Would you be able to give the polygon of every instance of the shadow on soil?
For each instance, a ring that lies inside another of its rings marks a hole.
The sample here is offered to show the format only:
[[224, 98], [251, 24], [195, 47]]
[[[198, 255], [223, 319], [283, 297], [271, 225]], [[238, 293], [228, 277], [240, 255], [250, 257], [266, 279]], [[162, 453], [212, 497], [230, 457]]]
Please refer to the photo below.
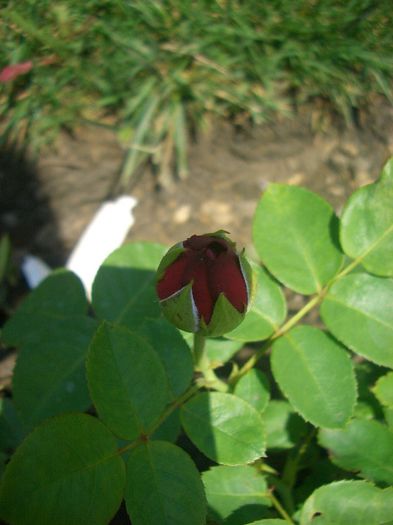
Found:
[[38, 256], [43, 256], [48, 264], [55, 266], [61, 264], [66, 254], [59, 235], [52, 233], [52, 245], [50, 253], [41, 251], [37, 232], [42, 231], [50, 224], [52, 232], [56, 232], [56, 220], [47, 195], [41, 187], [34, 162], [28, 159], [24, 152], [14, 147], [1, 147], [0, 152], [0, 234], [8, 233], [11, 239], [13, 249], [17, 258], [21, 258], [28, 252]]

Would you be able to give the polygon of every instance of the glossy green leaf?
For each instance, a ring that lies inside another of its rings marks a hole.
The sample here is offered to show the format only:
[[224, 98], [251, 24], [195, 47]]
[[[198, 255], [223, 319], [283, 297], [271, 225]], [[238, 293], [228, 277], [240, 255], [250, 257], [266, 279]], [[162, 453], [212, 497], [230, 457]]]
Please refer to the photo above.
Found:
[[117, 443], [106, 427], [95, 418], [81, 414], [73, 414], [58, 417], [48, 420], [35, 429], [25, 440], [12, 458], [6, 469], [1, 487], [0, 500], [0, 514], [2, 518], [13, 525], [84, 525], [88, 524], [106, 525], [119, 507], [123, 494], [125, 479], [124, 463], [117, 453]]
[[270, 397], [269, 383], [267, 377], [259, 369], [251, 369], [248, 373], [243, 376], [237, 383], [234, 390], [234, 394], [251, 404], [254, 408], [260, 412], [263, 412], [267, 405]]
[[344, 209], [341, 220], [340, 238], [344, 251], [349, 257], [360, 260], [362, 264], [369, 272], [384, 276], [393, 276], [393, 159], [390, 159], [383, 169], [380, 180], [375, 183], [360, 188], [352, 195]]
[[393, 514], [393, 488], [380, 489], [365, 481], [340, 481], [319, 488], [308, 498], [301, 513], [300, 521], [300, 525], [313, 525], [318, 523], [314, 517], [317, 514], [326, 521], [322, 522], [331, 525], [384, 525], [391, 521]]
[[375, 396], [377, 397], [381, 404], [387, 406], [385, 407], [393, 408], [393, 371], [379, 378], [373, 389]]
[[272, 366], [273, 374], [281, 389], [292, 405], [305, 419], [315, 425], [330, 428], [342, 427], [352, 414], [356, 399], [356, 387], [353, 367], [348, 353], [333, 338], [316, 328], [308, 326], [298, 326], [274, 342], [272, 354]]
[[90, 393], [99, 415], [112, 431], [121, 438], [132, 440], [142, 433], [147, 433], [150, 427], [160, 416], [169, 400], [168, 381], [162, 364], [155, 351], [144, 339], [124, 327], [114, 326], [102, 323], [93, 340], [89, 350], [87, 364], [87, 371]]
[[253, 264], [253, 271], [255, 282], [255, 293], [250, 308], [241, 324], [234, 330], [226, 334], [228, 338], [240, 341], [257, 341], [267, 339], [282, 323], [285, 319], [286, 315], [286, 304], [284, 296], [280, 287], [269, 275], [263, 268]]
[[237, 465], [249, 463], [264, 455], [265, 449], [265, 430], [260, 414], [249, 404], [236, 396], [229, 394], [205, 392], [194, 397], [181, 408], [181, 418], [182, 424], [188, 436], [199, 449], [208, 457], [216, 462], [228, 465]]
[[263, 419], [265, 424], [267, 437], [267, 449], [275, 449], [279, 450], [292, 448], [305, 434], [307, 429], [307, 425], [303, 419], [296, 413], [288, 402], [279, 400], [273, 400], [269, 402], [263, 415]]
[[82, 316], [86, 314], [88, 305], [82, 283], [76, 275], [69, 271], [61, 269], [53, 272], [33, 291], [29, 294], [15, 313], [5, 325], [2, 331], [2, 337], [9, 345], [20, 346], [30, 341], [38, 336], [41, 329], [45, 330], [47, 325], [68, 317], [81, 315]]
[[393, 367], [393, 279], [377, 277], [364, 273], [355, 273], [341, 279], [331, 287], [321, 306], [321, 315], [325, 323], [334, 336], [355, 352], [378, 364], [386, 366]]
[[99, 269], [93, 284], [92, 303], [97, 316], [103, 319], [126, 325], [131, 328], [139, 326], [141, 322], [148, 317], [155, 318], [161, 315], [155, 288], [155, 273], [160, 261], [166, 250], [164, 246], [158, 244], [138, 242], [125, 245], [115, 251], [107, 258]]
[[264, 194], [257, 208], [254, 220], [253, 231], [254, 244], [261, 259], [272, 274], [289, 288], [304, 294], [311, 294], [320, 290], [336, 273], [340, 267], [343, 259], [338, 243], [338, 221], [331, 206], [319, 196], [303, 188], [279, 184], [270, 184]]
[[214, 467], [203, 473], [202, 478], [205, 489], [209, 510], [212, 519], [221, 522], [227, 518], [236, 511], [239, 513], [245, 507], [258, 507], [255, 512], [260, 513], [255, 518], [266, 516], [266, 508], [272, 504], [269, 498], [268, 487], [265, 478], [256, 468], [246, 465], [237, 467], [223, 466]]
[[193, 362], [191, 353], [189, 347], [177, 329], [164, 319], [157, 319], [155, 320], [146, 320], [138, 331], [151, 345], [156, 352], [161, 361], [166, 372], [169, 383], [170, 391], [172, 398], [178, 397], [187, 389], [191, 382], [193, 374]]
[[125, 499], [128, 512], [134, 525], [204, 525], [206, 517], [206, 503], [200, 476], [194, 464], [188, 455], [181, 449], [173, 444], [157, 441], [152, 441], [140, 445], [130, 452], [127, 462], [127, 480], [125, 494]]
[[91, 403], [87, 386], [85, 367], [85, 361], [89, 345], [98, 324], [93, 320], [87, 317], [70, 317], [63, 319], [53, 319], [49, 324], [37, 327], [37, 333], [31, 336], [29, 342], [25, 342], [18, 356], [13, 378], [13, 394], [15, 405], [25, 423], [29, 428], [48, 417], [70, 411], [85, 411]]
[[319, 442], [323, 447], [327, 448], [334, 463], [344, 469], [357, 472], [359, 471], [362, 477], [378, 482], [385, 482], [393, 485], [393, 434], [388, 427], [376, 421], [360, 419], [358, 420], [354, 419], [342, 430], [321, 429], [319, 436]]

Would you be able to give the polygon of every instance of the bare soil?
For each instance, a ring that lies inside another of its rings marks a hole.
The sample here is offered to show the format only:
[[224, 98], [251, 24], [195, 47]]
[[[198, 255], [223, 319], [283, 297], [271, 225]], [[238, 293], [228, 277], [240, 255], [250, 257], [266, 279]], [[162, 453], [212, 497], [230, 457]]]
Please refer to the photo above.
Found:
[[[187, 179], [174, 183], [170, 189], [160, 189], [154, 175], [148, 167], [134, 178], [132, 192], [139, 200], [134, 212], [136, 220], [127, 240], [148, 240], [172, 244], [193, 234], [220, 229], [228, 230], [240, 246], [251, 244], [251, 222], [256, 205], [268, 182], [281, 182], [304, 186], [322, 195], [339, 211], [346, 199], [358, 187], [376, 179], [384, 162], [393, 152], [393, 108], [380, 99], [374, 105], [358, 114], [357, 125], [344, 126], [340, 121], [324, 123], [318, 128], [314, 122], [321, 122], [317, 108], [305, 108], [294, 119], [281, 119], [259, 127], [237, 128], [227, 123], [216, 123], [212, 131], [190, 144], [189, 159], [190, 174]], [[102, 201], [107, 197], [120, 170], [124, 154], [114, 134], [103, 128], [88, 127], [77, 130], [74, 135], [62, 134], [54, 147], [42, 153], [36, 163], [3, 150], [0, 160], [0, 231], [10, 231], [18, 256], [28, 252], [40, 256], [52, 266], [62, 265]]]

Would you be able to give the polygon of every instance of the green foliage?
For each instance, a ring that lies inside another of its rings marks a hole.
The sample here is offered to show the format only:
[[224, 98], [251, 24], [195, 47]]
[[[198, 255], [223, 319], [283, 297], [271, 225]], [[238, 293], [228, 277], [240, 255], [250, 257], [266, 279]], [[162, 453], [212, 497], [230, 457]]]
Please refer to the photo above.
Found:
[[353, 367], [348, 353], [328, 335], [316, 328], [308, 326], [300, 326], [293, 329], [274, 343], [272, 354], [272, 368], [274, 377], [291, 404], [303, 417], [307, 421], [319, 426], [331, 428], [342, 427], [352, 414], [356, 398], [356, 386]]
[[[339, 219], [319, 196], [298, 188], [274, 184], [261, 198], [254, 221], [255, 244], [268, 271], [255, 265], [256, 290], [244, 323], [225, 337], [213, 339], [183, 334], [162, 317], [154, 291], [155, 271], [166, 248], [156, 244], [134, 243], [116, 250], [102, 265], [95, 279], [91, 309], [78, 278], [64, 269], [54, 272], [28, 296], [2, 329], [2, 342], [19, 348], [11, 399], [3, 398], [0, 407], [0, 518], [10, 525], [108, 523], [124, 498], [131, 521], [138, 525], [184, 524], [199, 525], [277, 525], [283, 522], [302, 525], [391, 525], [393, 510], [393, 450], [392, 357], [393, 252], [390, 183], [393, 163], [390, 159], [379, 181], [354, 193]], [[281, 282], [312, 297], [285, 322], [287, 309]], [[319, 327], [306, 325], [308, 312], [320, 306]], [[181, 447], [192, 453], [191, 459]]]
[[320, 433], [319, 441], [321, 445], [329, 449], [335, 463], [346, 470], [360, 471], [362, 476], [370, 480], [378, 482], [384, 482], [393, 485], [393, 437], [391, 432], [386, 425], [376, 421], [370, 420], [361, 420], [353, 419], [344, 429], [334, 430], [322, 429]]
[[22, 131], [36, 146], [53, 137], [61, 126], [73, 127], [80, 122], [95, 122], [115, 128], [128, 152], [124, 163], [123, 182], [149, 157], [161, 168], [162, 177], [166, 179], [175, 159], [180, 178], [187, 173], [187, 132], [206, 123], [209, 116], [213, 114], [261, 122], [275, 112], [289, 113], [290, 98], [299, 103], [318, 97], [349, 118], [353, 107], [359, 106], [373, 93], [381, 93], [392, 99], [393, 49], [390, 0], [351, 2], [298, 0], [295, 5], [291, 1], [227, 0], [220, 2], [199, 1], [190, 10], [187, 2], [176, 0], [119, 2], [115, 0], [80, 2], [73, 0], [54, 3], [49, 1], [13, 0], [3, 5], [0, 26], [2, 49], [0, 66], [31, 60], [34, 66], [29, 74], [19, 77], [12, 83], [4, 85], [1, 97], [1, 116], [5, 117], [4, 138], [18, 136]]
[[270, 184], [258, 206], [254, 220], [253, 236], [255, 245], [259, 255], [271, 273], [288, 287], [302, 294], [310, 294], [320, 291], [325, 284], [335, 275], [342, 262], [342, 255], [337, 242], [338, 230], [338, 222], [330, 205], [317, 195], [302, 188], [288, 186], [281, 184]]
[[393, 367], [393, 356], [391, 350], [393, 343], [393, 311], [391, 304], [393, 289], [393, 280], [362, 273], [356, 273], [345, 277], [333, 285], [328, 292], [321, 308], [321, 315], [326, 325], [336, 337], [354, 351], [372, 361], [381, 365]]
[[13, 400], [25, 425], [31, 427], [48, 417], [64, 411], [83, 411], [88, 409], [91, 404], [86, 381], [85, 370], [85, 363], [88, 345], [97, 327], [97, 323], [87, 317], [68, 317], [62, 321], [54, 320], [39, 335], [33, 342], [24, 343], [21, 347], [13, 377]]
[[192, 356], [188, 346], [176, 328], [161, 319], [156, 319], [152, 320], [146, 320], [139, 332], [152, 346], [157, 353], [165, 370], [168, 379], [170, 391], [170, 395], [174, 400], [183, 393], [191, 383], [193, 374], [193, 365]]
[[283, 400], [271, 400], [266, 408], [263, 417], [266, 427], [267, 450], [275, 450], [290, 449], [294, 447], [301, 439], [306, 434], [307, 426], [304, 420], [297, 414], [289, 403]]
[[[300, 525], [318, 524], [329, 525], [347, 525], [350, 523], [354, 525], [378, 525], [389, 524], [393, 515], [393, 489], [389, 488], [382, 490], [369, 483], [362, 481], [343, 481], [318, 488], [306, 502], [301, 513]], [[321, 518], [314, 518], [315, 514], [320, 514]]]
[[393, 277], [393, 265], [392, 261], [393, 245], [393, 209], [391, 205], [393, 197], [393, 162], [388, 162], [382, 172], [381, 177], [376, 183], [368, 185], [356, 191], [349, 200], [344, 210], [341, 223], [340, 238], [344, 252], [353, 259], [360, 258], [363, 265], [367, 271], [376, 275]]
[[7, 458], [7, 452], [15, 450], [27, 433], [25, 426], [21, 420], [20, 416], [16, 410], [14, 404], [11, 399], [5, 398], [1, 399], [0, 412], [0, 449]]
[[2, 333], [3, 340], [10, 345], [17, 345], [20, 350], [13, 377], [13, 400], [21, 421], [26, 429], [32, 427], [47, 417], [66, 411], [83, 411], [89, 408], [91, 402], [88, 392], [85, 371], [85, 362], [88, 346], [97, 326], [97, 322], [87, 316], [88, 305], [82, 284], [78, 278], [69, 271], [60, 270], [54, 272], [29, 296], [6, 325]]
[[[114, 433], [119, 437], [130, 440], [136, 439], [139, 435], [147, 433], [149, 428], [159, 417], [169, 400], [168, 383], [164, 368], [158, 356], [146, 341], [123, 327], [111, 326], [104, 323], [99, 328], [90, 346], [87, 361], [87, 375], [92, 399], [101, 418]], [[145, 387], [150, 384], [150, 388]]]
[[393, 372], [390, 372], [385, 375], [379, 378], [376, 384], [373, 389], [374, 392], [381, 404], [393, 409]]
[[234, 394], [246, 401], [258, 411], [263, 412], [267, 405], [270, 397], [269, 386], [267, 378], [259, 369], [252, 369], [239, 380], [236, 385], [234, 390]]
[[262, 419], [258, 412], [248, 403], [233, 395], [215, 392], [217, 393], [203, 393], [196, 396], [183, 406], [181, 412], [181, 418], [183, 426], [188, 436], [201, 451], [212, 460], [225, 465], [239, 465], [249, 463], [264, 455], [264, 427]]
[[[86, 316], [88, 305], [81, 281], [71, 272], [64, 270], [57, 270], [41, 283], [34, 293], [27, 297], [15, 314], [6, 325], [2, 333], [3, 337], [8, 344], [22, 346], [30, 342], [35, 342], [42, 336], [44, 330], [52, 331], [51, 322], [57, 320], [61, 321], [77, 316]], [[52, 332], [56, 334], [56, 327]]]
[[133, 450], [130, 454], [127, 461], [127, 482], [125, 490], [125, 501], [129, 512], [135, 525], [182, 525], [186, 523], [190, 525], [199, 525], [205, 522], [206, 508], [206, 502], [200, 476], [193, 462], [185, 452], [175, 445], [166, 442], [154, 441], [140, 446]]
[[[209, 512], [214, 520], [222, 523], [234, 512], [243, 507], [249, 506], [256, 508], [260, 515], [259, 517], [266, 515], [266, 507], [271, 507], [271, 501], [269, 497], [267, 481], [256, 468], [249, 466], [238, 466], [234, 467], [226, 466], [218, 466], [212, 468], [204, 473], [202, 477], [209, 506]], [[243, 512], [247, 512], [244, 508]]]
[[113, 252], [104, 262], [98, 272], [93, 285], [92, 296], [92, 305], [98, 318], [107, 320], [124, 325], [132, 329], [137, 327], [148, 318], [159, 318], [160, 312], [154, 288], [155, 278], [155, 271], [166, 248], [158, 244], [148, 243], [137, 243], [128, 245]]
[[116, 441], [107, 428], [95, 418], [81, 414], [72, 414], [48, 420], [33, 431], [25, 440], [13, 457], [7, 468], [4, 476], [0, 498], [0, 513], [10, 523], [29, 523], [33, 525], [48, 525], [52, 523], [62, 525], [94, 523], [105, 525], [116, 511], [121, 501], [125, 479], [125, 470], [123, 461], [116, 453]]

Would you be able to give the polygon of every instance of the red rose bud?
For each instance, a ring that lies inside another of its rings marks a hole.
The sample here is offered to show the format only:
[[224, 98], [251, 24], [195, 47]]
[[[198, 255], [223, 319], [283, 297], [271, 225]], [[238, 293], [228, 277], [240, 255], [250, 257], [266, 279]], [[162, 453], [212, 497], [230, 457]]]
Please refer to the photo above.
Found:
[[235, 249], [235, 244], [228, 239], [223, 231], [219, 231], [211, 234], [200, 235], [193, 235], [185, 241], [174, 246], [169, 250], [160, 263], [157, 273], [157, 293], [165, 316], [180, 329], [191, 332], [201, 332], [205, 335], [219, 336], [234, 329], [243, 319], [246, 312], [250, 296], [252, 271], [249, 264], [243, 254], [238, 254]]

